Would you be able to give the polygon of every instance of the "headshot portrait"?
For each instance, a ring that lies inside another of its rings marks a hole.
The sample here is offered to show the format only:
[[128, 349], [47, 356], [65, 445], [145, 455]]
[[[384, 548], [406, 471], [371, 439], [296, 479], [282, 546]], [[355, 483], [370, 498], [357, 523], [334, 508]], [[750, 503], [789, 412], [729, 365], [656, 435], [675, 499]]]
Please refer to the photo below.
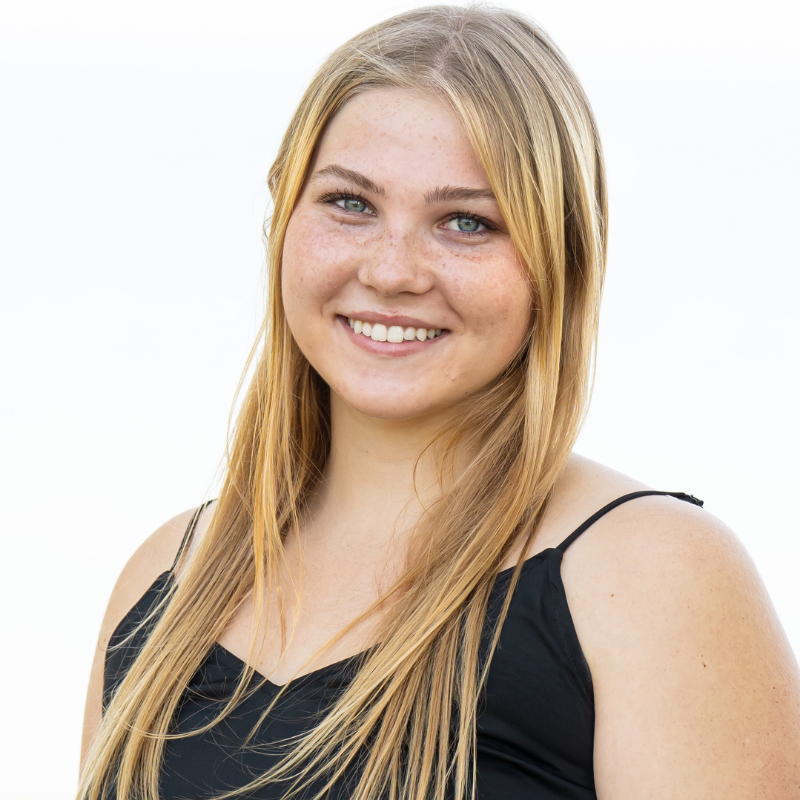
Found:
[[197, 6], [180, 1], [120, 8], [83, 0], [68, 8], [47, 1], [10, 8], [1, 57], [12, 80], [3, 88], [5, 339], [4, 617], [9, 716], [2, 745], [12, 764], [9, 798], [91, 800], [641, 800], [645, 798], [788, 800], [800, 793], [800, 528], [797, 523], [800, 266], [791, 236], [799, 208], [797, 11], [773, 0], [756, 10], [704, 2], [657, 9], [625, 2], [391, 3]]

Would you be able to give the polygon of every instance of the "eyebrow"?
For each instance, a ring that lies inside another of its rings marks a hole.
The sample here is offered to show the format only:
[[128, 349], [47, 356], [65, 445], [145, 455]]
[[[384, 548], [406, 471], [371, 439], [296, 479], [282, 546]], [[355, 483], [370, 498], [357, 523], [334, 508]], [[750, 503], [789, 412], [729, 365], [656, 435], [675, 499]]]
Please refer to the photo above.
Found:
[[[425, 204], [433, 204], [460, 200], [483, 199], [497, 200], [492, 190], [447, 185], [443, 187], [437, 187], [425, 194]], [[354, 170], [349, 169], [337, 164], [331, 164], [313, 173], [312, 180], [329, 175], [348, 181], [371, 193], [384, 197], [386, 193], [385, 189], [377, 184], [366, 176]]]
[[436, 187], [433, 191], [426, 193], [425, 200], [427, 204], [431, 204], [462, 200], [480, 199], [484, 198], [497, 201], [492, 189], [480, 189], [465, 187], [453, 186]]
[[381, 187], [364, 175], [356, 171], [349, 169], [337, 164], [331, 164], [313, 173], [312, 180], [329, 175], [343, 179], [352, 183], [367, 191], [380, 196], [385, 196], [385, 189]]

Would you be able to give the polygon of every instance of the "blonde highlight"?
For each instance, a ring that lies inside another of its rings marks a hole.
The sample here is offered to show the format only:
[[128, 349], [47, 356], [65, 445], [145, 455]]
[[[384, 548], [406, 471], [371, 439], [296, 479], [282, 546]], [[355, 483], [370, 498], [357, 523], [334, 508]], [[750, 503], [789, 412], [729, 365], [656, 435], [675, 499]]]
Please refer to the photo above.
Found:
[[[524, 346], [499, 378], [437, 439], [443, 446], [442, 471], [459, 450], [475, 454], [438, 499], [418, 524], [415, 539], [427, 545], [411, 553], [404, 573], [387, 594], [398, 610], [382, 621], [376, 645], [362, 655], [355, 677], [314, 729], [286, 746], [279, 764], [244, 787], [219, 797], [233, 797], [272, 782], [285, 783], [285, 795], [322, 797], [350, 768], [359, 771], [352, 800], [437, 800], [474, 797], [476, 709], [502, 622], [522, 565], [517, 564], [486, 656], [480, 654], [489, 598], [500, 566], [517, 549], [528, 550], [552, 488], [565, 466], [587, 408], [606, 255], [606, 189], [600, 142], [591, 109], [569, 65], [543, 31], [518, 13], [497, 8], [436, 6], [398, 15], [363, 32], [335, 51], [318, 71], [290, 123], [267, 179], [274, 203], [268, 242], [268, 311], [250, 360], [257, 363], [231, 438], [226, 477], [208, 529], [197, 551], [158, 609], [147, 641], [111, 700], [84, 766], [78, 799], [99, 800], [112, 791], [119, 800], [156, 800], [164, 744], [176, 734], [170, 726], [183, 691], [249, 592], [262, 599], [278, 579], [286, 534], [298, 531], [303, 508], [320, 481], [331, 443], [327, 388], [294, 342], [283, 311], [280, 274], [285, 232], [324, 127], [348, 99], [371, 88], [394, 87], [434, 94], [448, 103], [461, 120], [492, 187], [531, 286], [532, 325]], [[231, 712], [247, 693], [255, 671], [248, 666], [228, 703], [207, 729]], [[261, 619], [259, 600], [252, 613]]]

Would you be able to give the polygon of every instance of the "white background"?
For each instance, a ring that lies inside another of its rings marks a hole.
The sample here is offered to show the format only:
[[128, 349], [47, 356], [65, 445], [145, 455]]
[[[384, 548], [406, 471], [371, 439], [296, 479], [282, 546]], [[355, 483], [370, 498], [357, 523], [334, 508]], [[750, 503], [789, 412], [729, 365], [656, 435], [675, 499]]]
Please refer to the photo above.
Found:
[[[261, 226], [267, 202], [265, 180], [278, 140], [304, 87], [327, 52], [363, 27], [417, 3], [343, 2], [110, 2], [14, 0], [0, 11], [0, 163], [2, 391], [0, 395], [0, 487], [3, 726], [3, 796], [15, 800], [69, 798], [75, 785], [84, 690], [99, 623], [115, 577], [138, 543], [164, 520], [212, 495], [233, 394], [264, 304]], [[544, 0], [511, 4], [536, 18], [568, 54], [594, 105], [606, 147], [611, 201], [610, 259], [593, 408], [577, 450], [660, 488], [693, 492], [741, 536], [761, 571], [794, 648], [800, 652], [798, 500], [798, 270], [797, 237], [800, 122], [796, 5], [782, 2], [589, 2]]]

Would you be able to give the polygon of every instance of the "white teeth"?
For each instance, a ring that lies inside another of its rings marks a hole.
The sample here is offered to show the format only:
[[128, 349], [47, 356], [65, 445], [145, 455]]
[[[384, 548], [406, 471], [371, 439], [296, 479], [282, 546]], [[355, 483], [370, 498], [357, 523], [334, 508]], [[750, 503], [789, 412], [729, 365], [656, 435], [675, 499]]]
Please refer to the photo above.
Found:
[[398, 325], [387, 326], [383, 324], [367, 322], [353, 318], [346, 317], [348, 324], [353, 330], [355, 334], [361, 334], [379, 342], [401, 343], [405, 341], [417, 340], [421, 342], [435, 338], [442, 334], [443, 329], [405, 327]]

